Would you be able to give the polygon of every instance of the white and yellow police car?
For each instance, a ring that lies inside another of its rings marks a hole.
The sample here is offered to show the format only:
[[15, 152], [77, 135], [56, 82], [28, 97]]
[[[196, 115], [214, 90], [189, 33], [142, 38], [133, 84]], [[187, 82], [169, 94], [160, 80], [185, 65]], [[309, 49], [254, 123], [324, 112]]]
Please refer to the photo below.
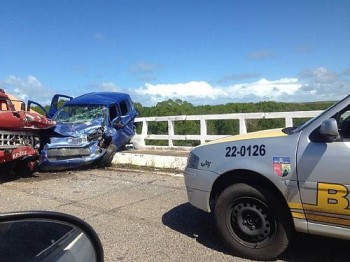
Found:
[[274, 129], [219, 139], [197, 147], [190, 152], [185, 170], [185, 181], [189, 202], [194, 206], [208, 212], [214, 211], [215, 224], [219, 233], [234, 253], [252, 259], [267, 260], [275, 258], [287, 248], [294, 230], [301, 232], [339, 238], [350, 239], [350, 135], [350, 96], [348, 96], [298, 128]]

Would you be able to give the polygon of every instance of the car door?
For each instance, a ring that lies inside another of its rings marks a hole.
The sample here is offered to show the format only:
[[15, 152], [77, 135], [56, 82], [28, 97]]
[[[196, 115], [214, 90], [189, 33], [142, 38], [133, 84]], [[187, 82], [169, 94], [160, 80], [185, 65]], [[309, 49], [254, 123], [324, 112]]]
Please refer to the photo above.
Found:
[[74, 98], [66, 95], [61, 94], [57, 94], [55, 95], [54, 95], [53, 99], [52, 99], [48, 114], [48, 117], [52, 118], [55, 114], [66, 102]]
[[44, 113], [48, 118], [52, 118], [57, 111], [68, 101], [74, 98], [72, 97], [61, 94], [56, 94], [52, 99], [51, 104], [49, 109], [48, 111], [45, 107], [38, 103], [34, 101], [30, 100], [28, 100], [27, 109], [29, 112], [32, 107], [33, 106], [38, 106]]
[[133, 134], [132, 125], [132, 116], [128, 113], [130, 113], [130, 106], [127, 100], [122, 100], [117, 104], [118, 112], [118, 118], [119, 125], [118, 130], [120, 139], [122, 144], [125, 145], [130, 139]]
[[320, 123], [310, 127], [308, 131], [303, 132], [300, 139], [297, 155], [297, 168], [302, 207], [304, 209], [305, 217], [309, 223], [309, 232], [318, 232], [328, 226], [350, 227], [349, 191], [350, 189], [350, 106], [346, 106], [338, 111], [336, 111], [325, 119], [334, 118], [337, 122], [339, 130], [339, 135], [333, 142], [320, 134]]

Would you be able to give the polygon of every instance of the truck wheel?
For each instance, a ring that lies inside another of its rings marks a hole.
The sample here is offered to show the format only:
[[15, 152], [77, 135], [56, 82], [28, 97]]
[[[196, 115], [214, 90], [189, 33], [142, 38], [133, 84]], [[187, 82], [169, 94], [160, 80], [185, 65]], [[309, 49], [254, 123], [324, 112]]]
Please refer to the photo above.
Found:
[[14, 162], [14, 165], [15, 163], [13, 170], [16, 174], [25, 175], [30, 175], [34, 173], [35, 172], [36, 164], [36, 163], [32, 161], [23, 160], [19, 160]]
[[115, 154], [117, 150], [117, 147], [114, 145], [112, 144], [108, 146], [105, 154], [100, 160], [98, 164], [98, 166], [102, 167], [106, 167], [111, 166], [112, 161]]
[[292, 223], [286, 209], [278, 199], [273, 194], [266, 190], [257, 186], [240, 183], [226, 188], [218, 198], [215, 207], [215, 222], [220, 235], [232, 250], [240, 255], [250, 259], [261, 260], [272, 260], [282, 253], [288, 246], [292, 231], [291, 227]]

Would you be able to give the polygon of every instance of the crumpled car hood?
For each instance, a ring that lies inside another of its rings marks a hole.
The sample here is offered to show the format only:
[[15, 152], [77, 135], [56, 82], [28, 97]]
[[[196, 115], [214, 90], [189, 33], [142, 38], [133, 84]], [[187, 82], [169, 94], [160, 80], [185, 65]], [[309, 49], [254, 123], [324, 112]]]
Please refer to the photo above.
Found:
[[53, 121], [35, 112], [19, 111], [0, 111], [0, 128], [4, 129], [17, 130], [27, 130], [46, 129], [51, 127], [55, 125], [55, 121]]
[[97, 129], [102, 127], [102, 120], [100, 119], [94, 119], [93, 121], [87, 122], [74, 124], [68, 123], [57, 123], [54, 129], [55, 132], [62, 136], [71, 137], [78, 137], [82, 135], [88, 135], [92, 133]]

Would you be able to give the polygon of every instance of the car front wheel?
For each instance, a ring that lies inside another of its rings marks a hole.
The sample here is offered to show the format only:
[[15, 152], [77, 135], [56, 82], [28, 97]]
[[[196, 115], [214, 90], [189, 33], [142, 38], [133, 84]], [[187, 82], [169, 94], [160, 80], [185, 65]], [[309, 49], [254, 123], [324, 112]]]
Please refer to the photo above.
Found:
[[111, 144], [107, 147], [107, 149], [105, 155], [99, 160], [98, 165], [101, 167], [106, 167], [111, 166], [113, 158], [117, 150], [117, 147], [115, 145]]
[[275, 258], [283, 252], [288, 246], [291, 234], [291, 220], [286, 209], [278, 199], [273, 194], [266, 190], [257, 186], [240, 183], [226, 188], [218, 198], [215, 207], [215, 221], [220, 235], [232, 250], [237, 254], [250, 259], [261, 260], [270, 260]]

